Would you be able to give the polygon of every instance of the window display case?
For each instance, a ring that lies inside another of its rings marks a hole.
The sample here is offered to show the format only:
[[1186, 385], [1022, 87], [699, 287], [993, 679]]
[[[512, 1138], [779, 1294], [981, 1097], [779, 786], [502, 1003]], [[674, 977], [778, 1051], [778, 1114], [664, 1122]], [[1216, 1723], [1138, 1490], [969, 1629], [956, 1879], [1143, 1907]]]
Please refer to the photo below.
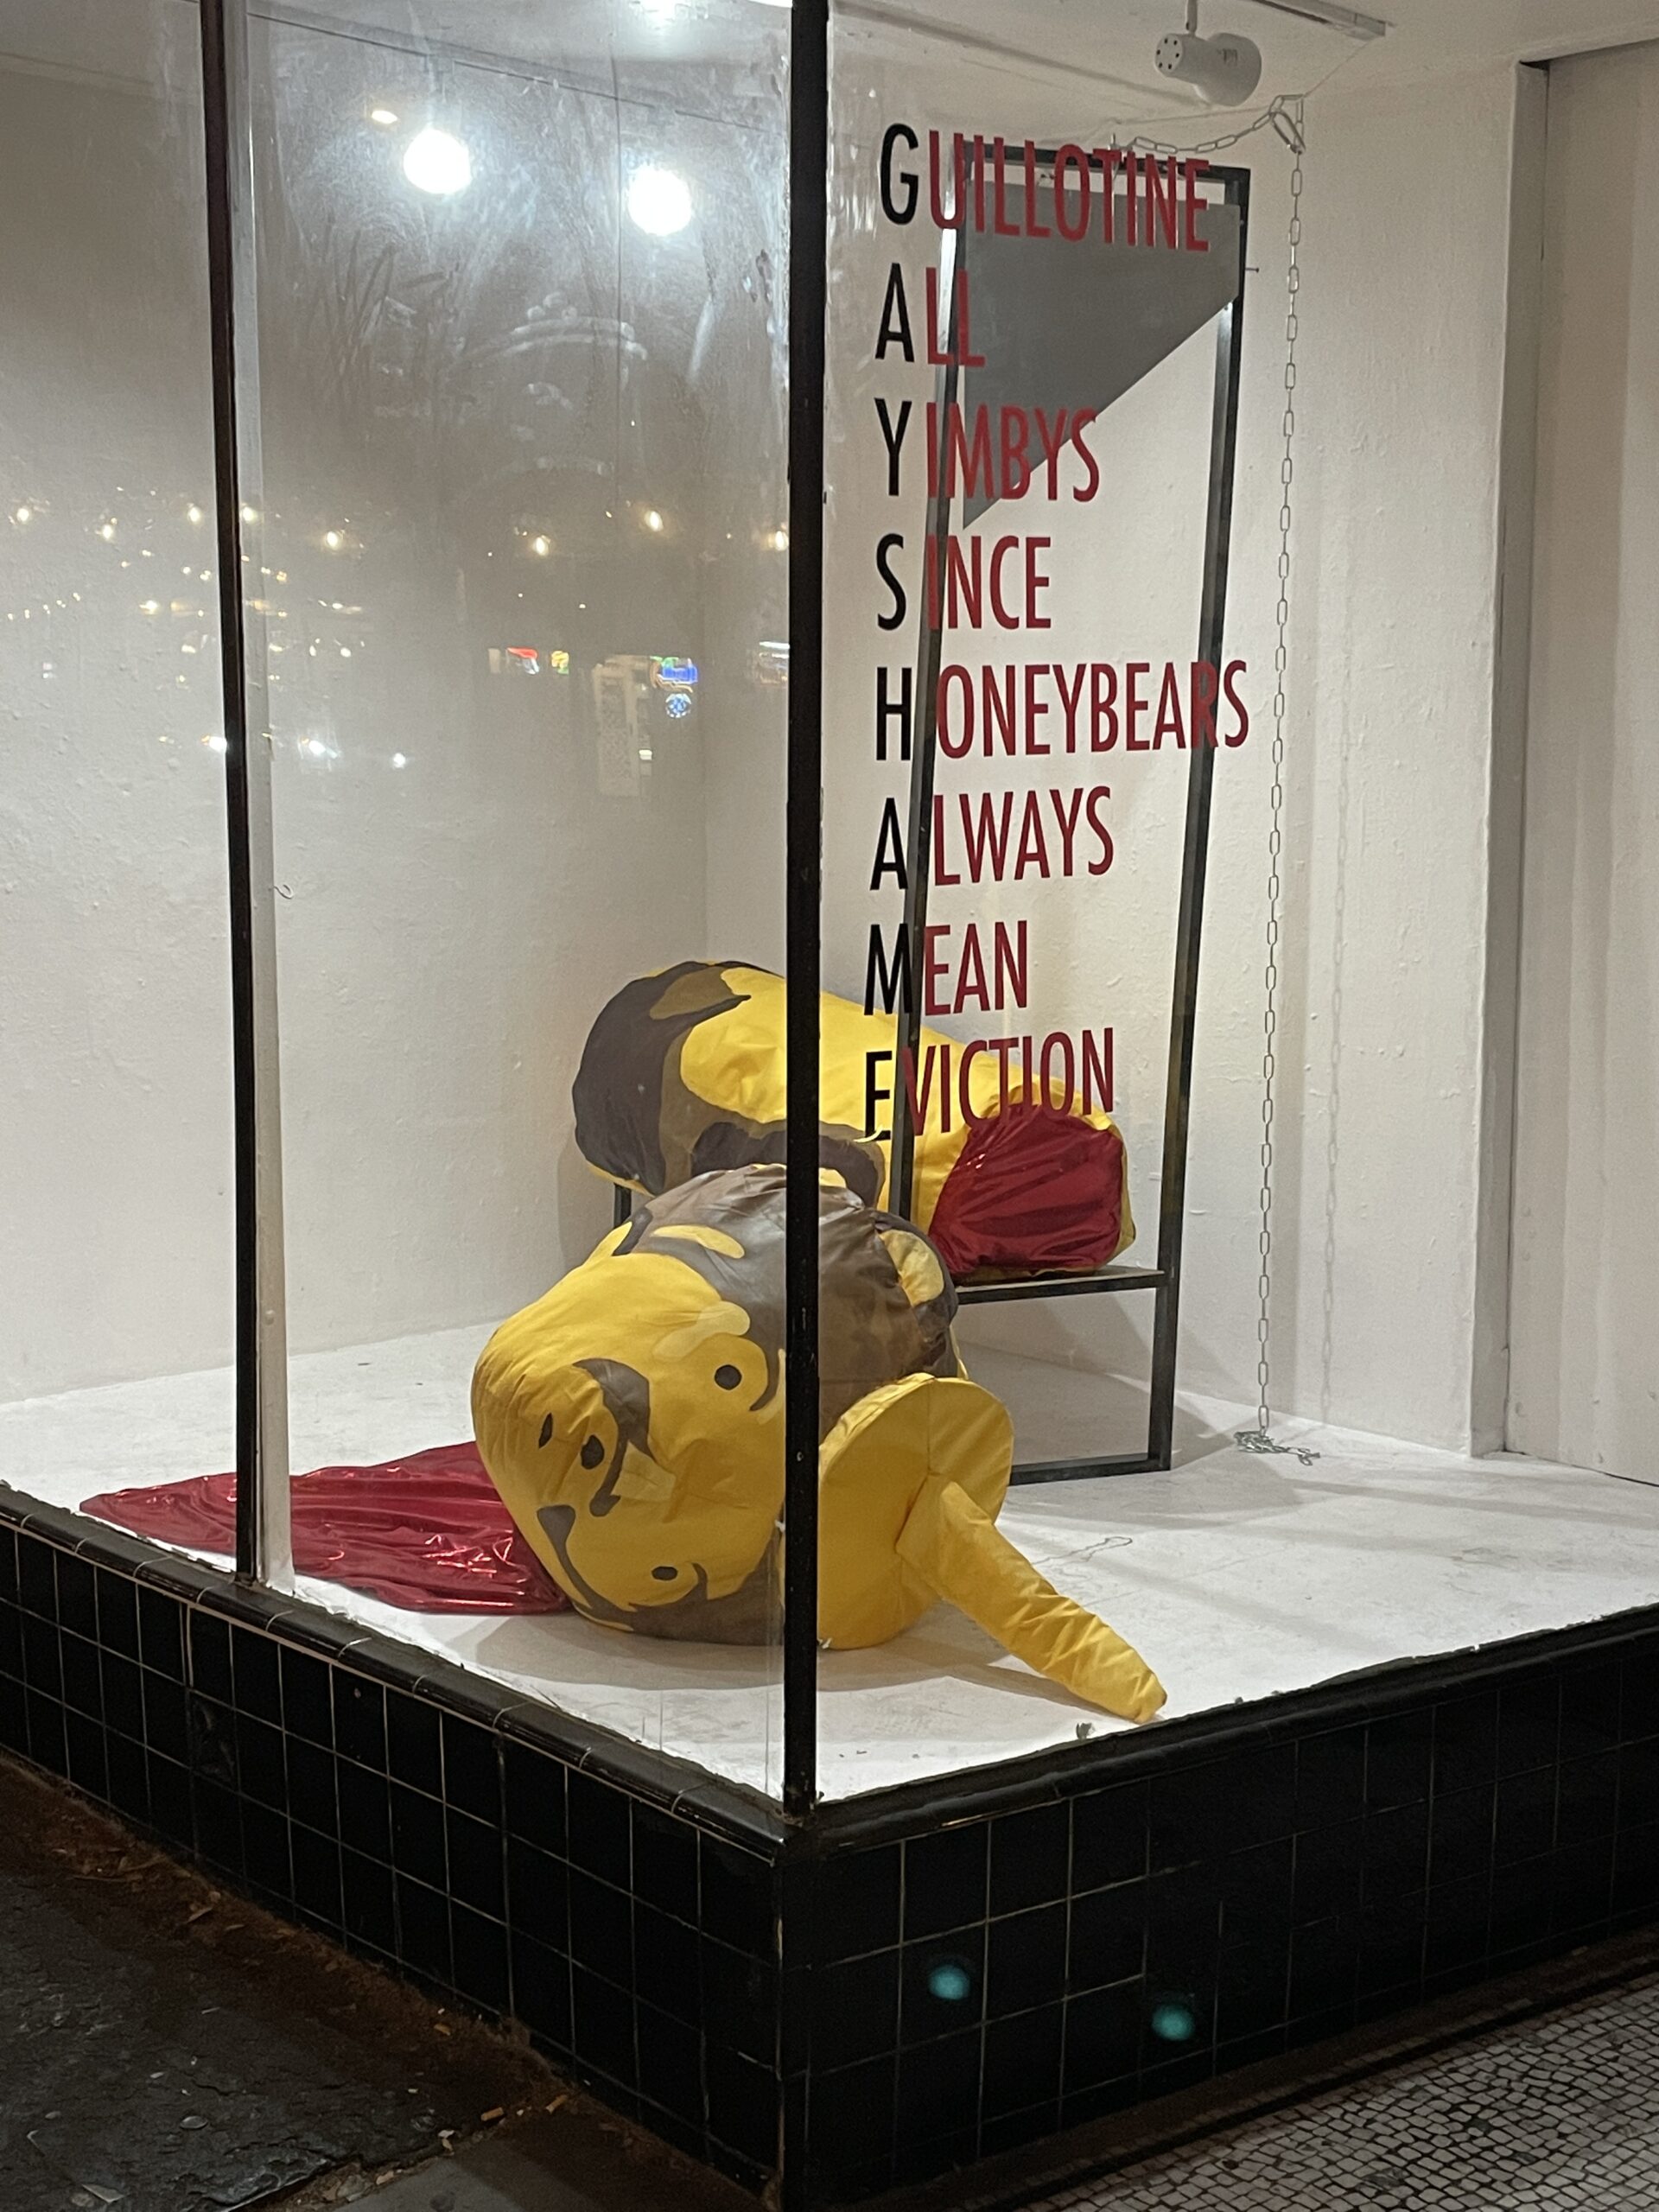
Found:
[[[1364, 32], [1276, 20], [1260, 100], [1218, 119], [1110, 51], [1079, 62], [1065, 14], [712, 0], [697, 8], [73, 0], [24, 27], [0, 74], [12, 176], [3, 640], [18, 729], [3, 774], [16, 854], [6, 974], [10, 1271], [0, 1441], [0, 1740], [285, 1912], [531, 2037], [616, 2109], [798, 2212], [1049, 2142], [1054, 2169], [1097, 2155], [1118, 2115], [1659, 1908], [1651, 1487], [1486, 1452], [1499, 1248], [1491, 951], [1512, 822], [1433, 719], [1460, 717], [1501, 781], [1508, 668], [1485, 594], [1518, 585], [1514, 529], [1427, 546], [1425, 497], [1480, 512], [1471, 425], [1514, 458], [1529, 435], [1524, 298], [1466, 276], [1477, 343], [1344, 389], [1429, 278], [1372, 217], [1382, 175], [1439, 207], [1468, 160], [1470, 266], [1526, 264], [1542, 112], [1491, 56], [1479, 104], [1437, 88], [1410, 175], [1395, 176], [1387, 89], [1358, 93], [1318, 179], [1316, 77]], [[1378, 713], [1408, 629], [1427, 674]], [[1443, 827], [1438, 924], [1413, 854]]]

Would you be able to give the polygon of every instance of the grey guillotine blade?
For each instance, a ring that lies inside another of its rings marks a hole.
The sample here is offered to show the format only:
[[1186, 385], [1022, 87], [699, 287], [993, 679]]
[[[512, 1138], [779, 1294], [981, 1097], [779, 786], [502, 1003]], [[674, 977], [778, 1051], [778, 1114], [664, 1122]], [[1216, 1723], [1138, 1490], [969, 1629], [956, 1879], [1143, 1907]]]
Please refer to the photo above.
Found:
[[[1025, 187], [1008, 181], [1004, 203], [1020, 236], [976, 232], [966, 241], [971, 347], [986, 363], [963, 369], [964, 404], [1074, 410], [1090, 406], [1103, 414], [1185, 341], [1212, 321], [1238, 293], [1240, 225], [1236, 205], [1203, 203], [1195, 212], [1195, 230], [1207, 251], [1169, 250], [1160, 232], [1157, 245], [1127, 241], [1128, 207], [1121, 194], [1114, 206], [1114, 239], [1104, 240], [1097, 217], [1088, 238], [1078, 241], [1023, 235]], [[977, 486], [964, 495], [961, 526], [967, 527], [995, 502], [990, 491]], [[1052, 196], [1046, 194], [1047, 219], [1052, 217]]]

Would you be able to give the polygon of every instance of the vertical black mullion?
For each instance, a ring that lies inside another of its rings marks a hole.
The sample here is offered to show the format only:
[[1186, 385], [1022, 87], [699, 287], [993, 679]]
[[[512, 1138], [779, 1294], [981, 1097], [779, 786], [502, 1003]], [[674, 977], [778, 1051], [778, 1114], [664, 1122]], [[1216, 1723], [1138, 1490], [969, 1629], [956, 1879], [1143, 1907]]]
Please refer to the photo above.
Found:
[[257, 900], [251, 742], [264, 733], [251, 729], [244, 568], [242, 424], [238, 418], [238, 224], [250, 209], [251, 170], [245, 0], [200, 0], [200, 25], [218, 599], [226, 760], [232, 990], [235, 1192], [236, 1424], [236, 1567], [239, 1577], [264, 1580], [288, 1568], [285, 1500], [270, 1497], [266, 1306], [270, 1281], [266, 1241], [279, 1233], [268, 1211], [260, 1156], [262, 1141], [275, 1144], [276, 1132], [263, 1126]]
[[[1213, 747], [1193, 745], [1191, 758], [1179, 911], [1160, 1205], [1158, 1266], [1161, 1277], [1155, 1297], [1148, 1457], [1154, 1468], [1167, 1469], [1172, 1462], [1185, 1201], [1197, 996], [1214, 764]], [[1225, 196], [1239, 208], [1238, 290], [1217, 327], [1203, 600], [1198, 657], [1219, 670], [1222, 664], [1236, 446], [1249, 213], [1249, 174], [1240, 171], [1229, 175]]]
[[785, 1293], [785, 1551], [784, 1620], [784, 1806], [791, 1818], [804, 1818], [817, 1797], [819, 1038], [821, 972], [823, 591], [829, 130], [829, 0], [796, 0], [790, 35], [789, 427], [790, 665], [786, 818], [787, 1083]]

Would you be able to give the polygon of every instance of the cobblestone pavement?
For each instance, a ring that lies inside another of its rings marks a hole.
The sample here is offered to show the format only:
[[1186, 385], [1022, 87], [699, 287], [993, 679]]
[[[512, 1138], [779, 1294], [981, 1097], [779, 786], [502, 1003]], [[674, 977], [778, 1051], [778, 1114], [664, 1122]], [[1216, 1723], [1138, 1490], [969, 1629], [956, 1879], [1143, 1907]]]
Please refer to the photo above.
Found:
[[1085, 2183], [1033, 2200], [1028, 2212], [1646, 2212], [1659, 2206], [1659, 1974], [1395, 2067]]

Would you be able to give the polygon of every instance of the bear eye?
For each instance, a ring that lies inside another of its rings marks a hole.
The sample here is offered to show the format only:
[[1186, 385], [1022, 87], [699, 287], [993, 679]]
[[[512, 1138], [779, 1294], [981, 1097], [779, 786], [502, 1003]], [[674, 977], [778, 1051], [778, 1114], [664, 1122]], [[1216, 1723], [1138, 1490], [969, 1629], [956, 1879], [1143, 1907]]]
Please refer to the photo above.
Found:
[[550, 1414], [545, 1416], [538, 1434], [538, 1447], [545, 1447], [552, 1440], [554, 1427], [552, 1415]]
[[595, 1434], [588, 1437], [582, 1445], [580, 1456], [582, 1465], [589, 1470], [598, 1467], [604, 1456], [604, 1448], [601, 1439]]
[[729, 1391], [737, 1388], [741, 1381], [741, 1371], [735, 1364], [724, 1363], [715, 1370], [714, 1379], [716, 1385], [722, 1389]]

